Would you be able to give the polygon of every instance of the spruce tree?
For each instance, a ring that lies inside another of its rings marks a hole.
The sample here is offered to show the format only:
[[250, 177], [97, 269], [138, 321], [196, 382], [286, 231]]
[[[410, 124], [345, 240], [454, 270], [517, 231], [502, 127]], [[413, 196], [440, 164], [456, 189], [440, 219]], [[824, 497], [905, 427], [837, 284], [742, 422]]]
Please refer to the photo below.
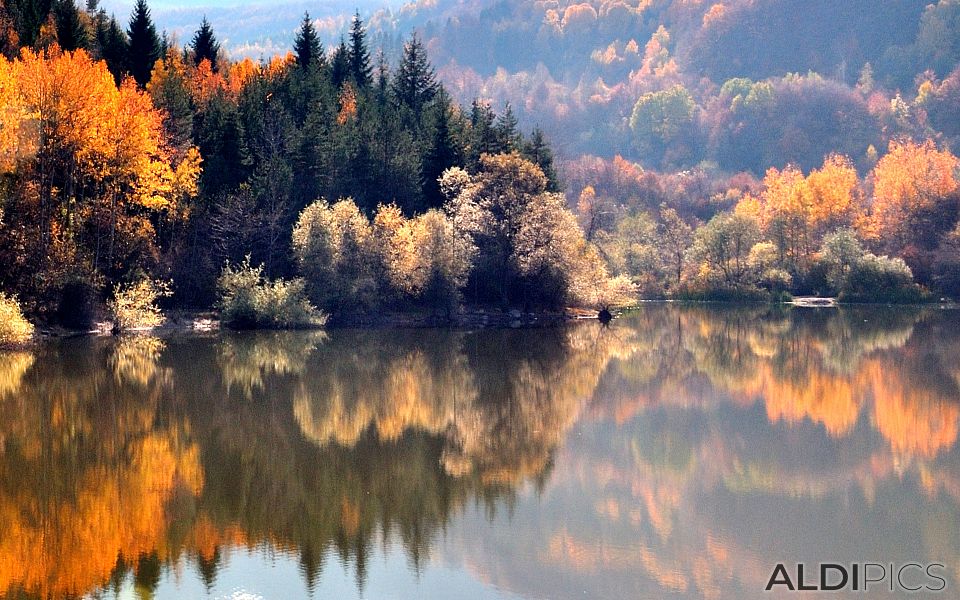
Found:
[[503, 111], [497, 119], [495, 127], [495, 133], [497, 141], [499, 153], [508, 153], [516, 150], [520, 150], [522, 139], [518, 131], [518, 121], [509, 102], [507, 102]]
[[212, 27], [204, 15], [200, 28], [195, 34], [190, 44], [193, 53], [194, 64], [199, 66], [203, 60], [210, 60], [211, 68], [215, 73], [218, 69], [218, 61], [220, 45], [215, 36]]
[[555, 192], [560, 191], [560, 187], [559, 178], [553, 163], [553, 154], [544, 137], [543, 131], [539, 127], [535, 127], [529, 140], [523, 144], [522, 154], [531, 161], [539, 166], [547, 178], [548, 183], [547, 187], [548, 191]]
[[341, 37], [340, 43], [333, 54], [331, 63], [331, 80], [334, 87], [339, 88], [350, 76], [350, 65], [347, 47], [343, 38]]
[[72, 51], [78, 49], [86, 49], [89, 45], [89, 35], [80, 17], [80, 13], [72, 0], [57, 0], [53, 8], [54, 17], [56, 25], [58, 45], [65, 51]]
[[384, 53], [381, 48], [377, 54], [377, 70], [376, 93], [377, 104], [383, 109], [386, 106], [389, 95], [389, 67]]
[[19, 52], [19, 41], [12, 17], [7, 12], [2, 4], [0, 4], [0, 53], [8, 59], [13, 59]]
[[366, 46], [365, 31], [358, 11], [353, 18], [350, 34], [350, 44], [348, 56], [350, 74], [359, 89], [364, 89], [370, 85], [372, 69], [371, 69], [369, 52]]
[[500, 150], [494, 123], [497, 116], [487, 103], [475, 99], [472, 104], [470, 122], [471, 126], [470, 145], [470, 154], [469, 158], [472, 166], [478, 165], [481, 154], [497, 154]]
[[297, 64], [301, 69], [308, 69], [312, 67], [323, 67], [325, 60], [324, 51], [314, 26], [310, 18], [309, 13], [305, 13], [304, 17], [295, 39], [294, 48]]
[[404, 52], [393, 83], [393, 91], [398, 104], [410, 108], [419, 123], [422, 113], [423, 107], [433, 99], [437, 92], [438, 87], [433, 70], [427, 58], [426, 51], [418, 37], [414, 34], [411, 39], [404, 47]]
[[46, 22], [51, 6], [50, 0], [21, 0], [14, 2], [7, 2], [3, 3], [14, 25], [20, 45], [30, 47], [35, 45], [39, 36], [41, 25]]
[[139, 85], [144, 88], [149, 81], [154, 64], [161, 56], [161, 43], [155, 26], [151, 18], [150, 11], [145, 0], [137, 0], [127, 31], [128, 41], [127, 63], [129, 71]]
[[121, 82], [126, 70], [125, 66], [127, 50], [127, 40], [124, 32], [114, 16], [107, 18], [105, 13], [101, 11], [98, 15], [96, 31], [96, 54], [98, 58], [105, 61], [109, 70], [118, 84]]
[[425, 208], [438, 208], [442, 206], [445, 199], [440, 189], [438, 179], [446, 169], [462, 164], [462, 150], [454, 137], [450, 120], [450, 110], [451, 102], [441, 87], [436, 104], [436, 121], [429, 150], [424, 158], [422, 168], [423, 192], [425, 203]]
[[194, 113], [191, 96], [183, 64], [175, 53], [171, 53], [164, 61], [163, 68], [152, 81], [150, 92], [155, 106], [164, 111], [163, 124], [172, 148], [182, 155], [193, 145], [192, 132], [193, 134]]

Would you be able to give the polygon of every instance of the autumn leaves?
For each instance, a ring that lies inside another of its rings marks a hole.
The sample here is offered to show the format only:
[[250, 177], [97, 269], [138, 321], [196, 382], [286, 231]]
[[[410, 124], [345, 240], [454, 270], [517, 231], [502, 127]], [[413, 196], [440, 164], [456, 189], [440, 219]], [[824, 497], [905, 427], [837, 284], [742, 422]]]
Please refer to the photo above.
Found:
[[152, 267], [156, 260], [157, 230], [162, 224], [185, 217], [188, 201], [196, 195], [201, 158], [193, 146], [178, 154], [169, 146], [163, 131], [162, 116], [149, 97], [128, 78], [118, 87], [104, 62], [96, 62], [84, 51], [62, 52], [55, 48], [39, 53], [24, 48], [19, 59], [9, 61], [0, 57], [0, 97], [5, 108], [0, 115], [0, 160], [8, 198], [6, 232], [0, 246], [8, 276], [14, 275], [31, 293], [52, 283], [53, 279], [71, 274], [92, 276], [97, 271], [109, 273]]

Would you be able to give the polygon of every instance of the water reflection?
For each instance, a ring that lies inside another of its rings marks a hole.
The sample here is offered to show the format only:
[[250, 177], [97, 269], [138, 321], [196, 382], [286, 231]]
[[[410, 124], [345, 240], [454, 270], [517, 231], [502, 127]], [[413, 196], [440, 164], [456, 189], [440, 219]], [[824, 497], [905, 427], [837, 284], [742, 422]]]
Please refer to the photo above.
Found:
[[[300, 332], [159, 339], [150, 337], [62, 341], [31, 352], [0, 354], [0, 593], [10, 597], [64, 598], [130, 589], [140, 597], [178, 597], [189, 579], [210, 591], [231, 588], [230, 557], [241, 551], [296, 564], [307, 590], [320, 590], [341, 564], [348, 565], [358, 593], [370, 582], [374, 554], [423, 574], [447, 564], [447, 579], [469, 579], [490, 592], [546, 597], [660, 598], [666, 590], [693, 598], [760, 598], [773, 561], [942, 561], [960, 577], [960, 462], [956, 449], [960, 411], [960, 315], [947, 311], [891, 309], [800, 310], [653, 306], [603, 329], [590, 324], [555, 330]], [[441, 597], [424, 579], [416, 595]]]

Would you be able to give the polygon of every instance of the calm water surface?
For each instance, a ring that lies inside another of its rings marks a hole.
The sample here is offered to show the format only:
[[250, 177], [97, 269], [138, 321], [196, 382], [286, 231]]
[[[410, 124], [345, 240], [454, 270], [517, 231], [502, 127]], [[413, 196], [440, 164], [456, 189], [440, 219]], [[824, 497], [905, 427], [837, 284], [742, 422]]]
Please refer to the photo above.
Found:
[[960, 312], [939, 310], [714, 308], [652, 306], [604, 328], [588, 323], [557, 330], [451, 331], [350, 331], [68, 340], [45, 345], [30, 353], [0, 353], [0, 596], [7, 598], [551, 598], [772, 598], [762, 590], [776, 562], [940, 562], [946, 565], [951, 592], [960, 584], [960, 453], [956, 450], [960, 409]]

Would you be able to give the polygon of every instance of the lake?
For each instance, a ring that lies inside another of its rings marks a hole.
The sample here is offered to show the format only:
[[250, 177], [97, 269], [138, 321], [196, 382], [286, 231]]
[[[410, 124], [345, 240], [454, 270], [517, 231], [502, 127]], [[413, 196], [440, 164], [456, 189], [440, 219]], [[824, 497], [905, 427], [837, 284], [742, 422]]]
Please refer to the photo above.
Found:
[[[66, 339], [48, 342], [31, 352], [0, 353], [0, 594], [8, 598], [435, 598], [520, 599], [792, 598], [798, 594], [763, 592], [776, 563], [942, 563], [950, 592], [960, 572], [960, 456], [956, 447], [960, 414], [960, 311], [904, 308], [683, 307], [653, 304], [603, 327], [592, 321], [555, 329], [480, 330], [355, 330]], [[856, 597], [894, 598], [883, 586]]]

